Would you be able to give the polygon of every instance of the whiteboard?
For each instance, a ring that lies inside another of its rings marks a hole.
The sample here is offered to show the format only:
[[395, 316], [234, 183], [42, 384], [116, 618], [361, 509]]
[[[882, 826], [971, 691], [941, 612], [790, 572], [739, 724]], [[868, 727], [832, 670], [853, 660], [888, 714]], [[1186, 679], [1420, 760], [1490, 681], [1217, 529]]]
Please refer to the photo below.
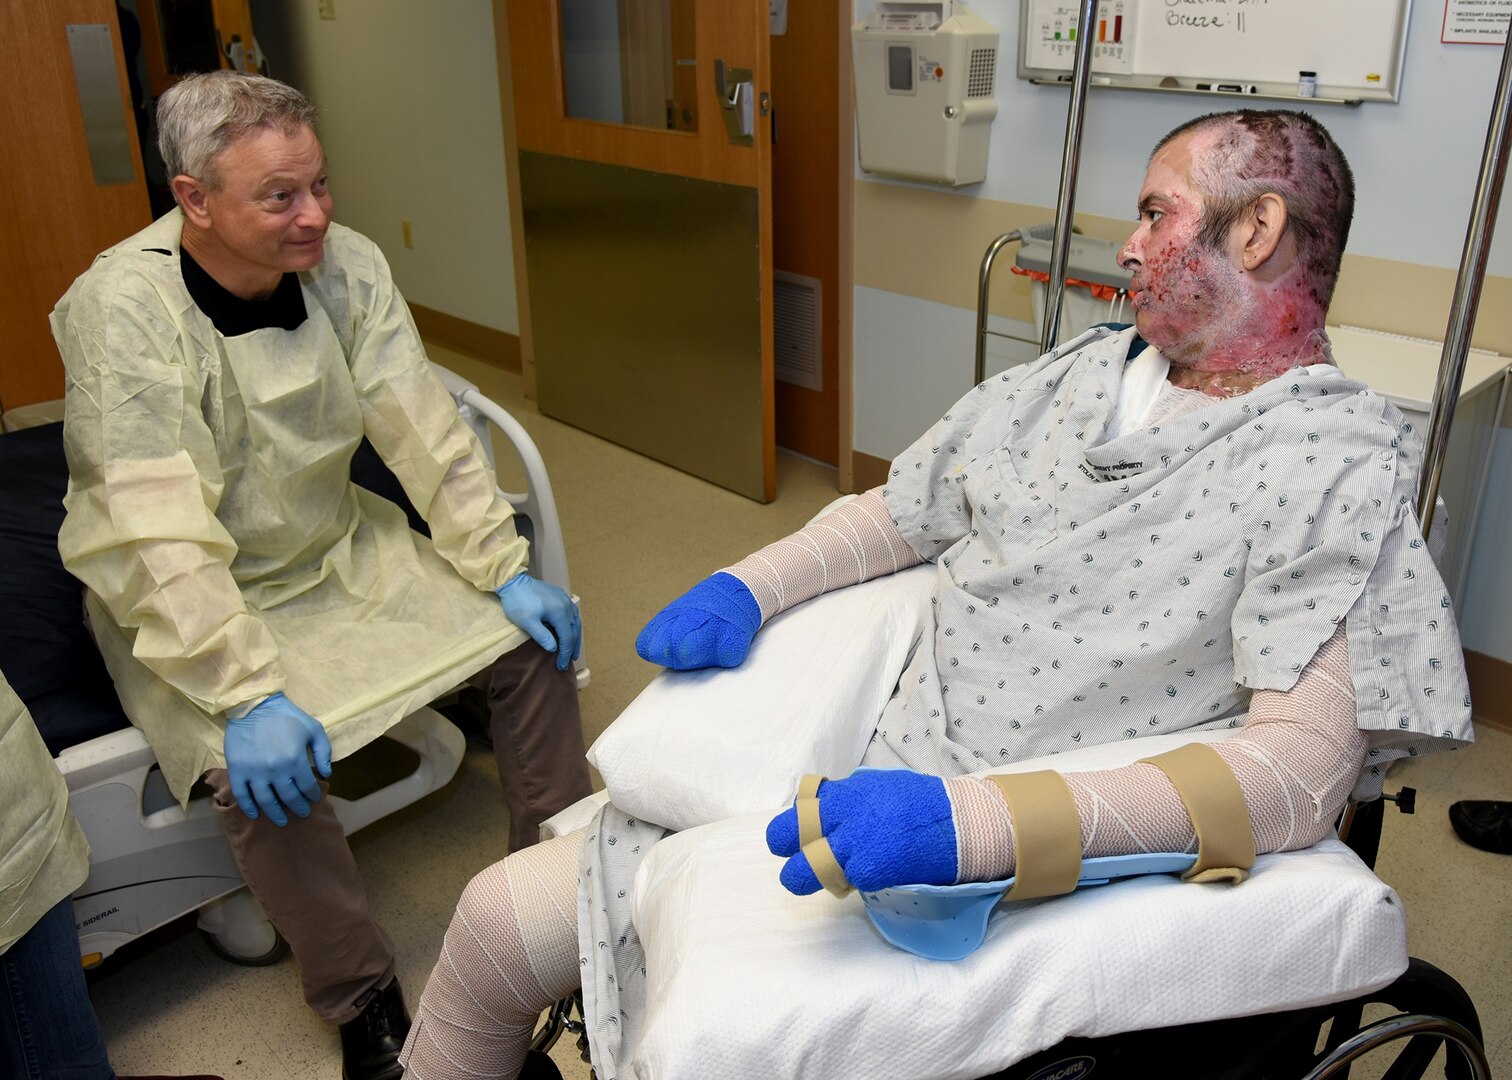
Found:
[[[1298, 98], [1298, 72], [1313, 71], [1317, 78], [1316, 101], [1397, 100], [1411, 0], [1098, 0], [1094, 27], [1093, 72], [1095, 84], [1273, 98]], [[1081, 28], [1077, 26], [1082, 5], [1078, 0], [1021, 0], [1019, 77], [1044, 82], [1068, 81]]]

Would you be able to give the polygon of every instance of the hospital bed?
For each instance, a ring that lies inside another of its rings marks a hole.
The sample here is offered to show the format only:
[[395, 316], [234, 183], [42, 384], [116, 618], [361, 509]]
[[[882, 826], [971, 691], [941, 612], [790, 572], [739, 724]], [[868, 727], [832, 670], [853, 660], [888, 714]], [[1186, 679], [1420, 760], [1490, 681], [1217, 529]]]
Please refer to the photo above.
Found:
[[[206, 789], [198, 786], [185, 809], [171, 796], [142, 733], [127, 721], [83, 620], [82, 587], [62, 566], [56, 545], [67, 481], [60, 422], [0, 434], [0, 636], [0, 668], [27, 705], [68, 783], [71, 807], [91, 844], [90, 875], [73, 899], [84, 965], [96, 966], [120, 947], [178, 917], [198, 910], [198, 925], [214, 951], [238, 963], [272, 963], [288, 950], [243, 885]], [[348, 835], [446, 785], [459, 766], [466, 741], [460, 731], [432, 707], [409, 714], [383, 736], [342, 761], [332, 780], [330, 799]], [[517, 512], [516, 526], [531, 542], [530, 572], [571, 591], [554, 496], [540, 455], [523, 426], [466, 380], [439, 366], [435, 368], [493, 461], [495, 429], [518, 459], [526, 490], [503, 493]], [[352, 463], [355, 481], [401, 505], [418, 531], [426, 529], [395, 479], [365, 441]], [[577, 675], [580, 688], [590, 678], [586, 662], [580, 660]]]

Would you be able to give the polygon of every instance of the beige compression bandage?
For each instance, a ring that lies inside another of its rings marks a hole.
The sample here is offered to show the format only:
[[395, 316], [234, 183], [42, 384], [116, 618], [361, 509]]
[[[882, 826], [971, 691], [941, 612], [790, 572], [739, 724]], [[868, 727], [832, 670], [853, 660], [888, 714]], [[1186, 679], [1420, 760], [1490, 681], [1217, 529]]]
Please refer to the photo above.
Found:
[[[1256, 853], [1306, 848], [1328, 834], [1361, 769], [1366, 749], [1366, 736], [1358, 729], [1346, 638], [1342, 628], [1323, 644], [1290, 691], [1256, 691], [1244, 730], [1212, 746], [1210, 753], [1223, 761], [1241, 791]], [[1198, 837], [1182, 793], [1160, 765], [1137, 763], [1123, 768], [1063, 774], [1078, 806], [1083, 856], [1087, 858], [1149, 852], [1197, 852]], [[945, 782], [957, 829], [959, 881], [990, 881], [1015, 875], [1016, 820], [994, 782], [980, 775], [949, 778]]]
[[903, 538], [889, 514], [879, 487], [865, 492], [797, 532], [762, 549], [723, 571], [738, 578], [750, 589], [761, 610], [763, 622], [801, 602], [827, 592], [902, 570], [922, 562], [921, 558]]
[[460, 897], [438, 959], [421, 996], [401, 1059], [407, 1080], [513, 1080], [517, 1077], [541, 1012], [579, 986], [577, 926], [578, 855], [585, 834], [581, 830], [522, 849], [477, 874]]
[[1016, 879], [1004, 899], [1021, 900], [1066, 894], [1076, 888], [1081, 866], [1081, 845], [1079, 821], [1075, 800], [1062, 775], [1051, 770], [1020, 774], [996, 775], [989, 778], [999, 789], [1016, 826], [1014, 834]]

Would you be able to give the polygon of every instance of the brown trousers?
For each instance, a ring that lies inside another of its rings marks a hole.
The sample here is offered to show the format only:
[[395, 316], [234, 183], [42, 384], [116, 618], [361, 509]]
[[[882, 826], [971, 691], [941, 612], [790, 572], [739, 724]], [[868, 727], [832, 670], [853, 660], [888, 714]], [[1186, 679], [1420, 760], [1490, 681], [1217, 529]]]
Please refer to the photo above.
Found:
[[[393, 979], [394, 945], [372, 916], [354, 858], [328, 798], [315, 803], [308, 819], [293, 818], [281, 829], [262, 816], [255, 820], [243, 816], [231, 793], [225, 769], [216, 769], [206, 775], [241, 874], [298, 961], [306, 1001], [325, 1022], [338, 1025], [357, 1016], [356, 1002], [370, 989], [384, 987]], [[540, 822], [591, 792], [573, 673], [556, 671], [554, 657], [528, 640], [473, 678], [487, 693], [497, 762], [510, 815], [510, 851], [537, 841]]]

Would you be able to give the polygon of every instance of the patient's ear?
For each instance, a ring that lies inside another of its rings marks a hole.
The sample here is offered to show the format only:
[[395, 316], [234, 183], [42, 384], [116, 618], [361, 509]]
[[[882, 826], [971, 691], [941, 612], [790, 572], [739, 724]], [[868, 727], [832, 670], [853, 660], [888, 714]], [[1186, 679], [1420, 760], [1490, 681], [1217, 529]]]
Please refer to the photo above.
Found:
[[1285, 200], [1277, 193], [1269, 192], [1260, 196], [1240, 219], [1239, 226], [1243, 240], [1241, 259], [1245, 271], [1255, 271], [1269, 262], [1276, 253], [1286, 235], [1289, 216]]

